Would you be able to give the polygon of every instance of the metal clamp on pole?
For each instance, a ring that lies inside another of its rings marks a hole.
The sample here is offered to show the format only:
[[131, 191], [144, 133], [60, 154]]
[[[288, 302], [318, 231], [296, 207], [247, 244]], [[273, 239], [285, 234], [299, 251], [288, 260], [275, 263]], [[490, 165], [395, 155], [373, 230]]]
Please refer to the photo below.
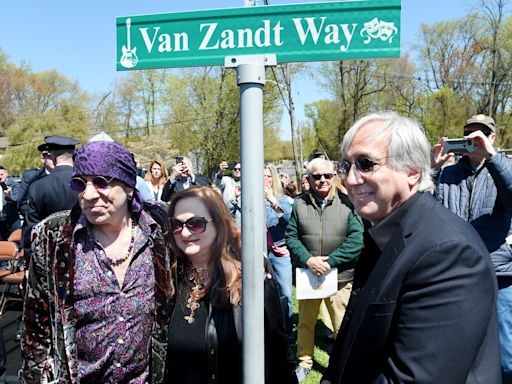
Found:
[[263, 133], [263, 87], [265, 83], [265, 66], [270, 65], [276, 65], [276, 55], [251, 55], [246, 56], [230, 56], [225, 58], [225, 67], [237, 69], [237, 82], [240, 88], [240, 114], [241, 128], [240, 135], [242, 206], [242, 274], [243, 294], [243, 384], [260, 384], [265, 382], [264, 313], [264, 254], [266, 254], [266, 230], [264, 206], [263, 171], [264, 160]]

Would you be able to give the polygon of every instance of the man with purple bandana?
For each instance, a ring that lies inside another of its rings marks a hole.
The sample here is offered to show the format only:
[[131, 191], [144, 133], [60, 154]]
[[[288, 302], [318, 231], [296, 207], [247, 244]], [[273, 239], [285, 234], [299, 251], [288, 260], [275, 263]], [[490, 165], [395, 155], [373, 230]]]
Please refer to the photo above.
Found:
[[70, 211], [57, 212], [36, 225], [32, 233], [32, 260], [29, 268], [23, 318], [21, 383], [159, 383], [163, 380], [166, 349], [169, 300], [174, 290], [170, 273], [170, 256], [164, 241], [164, 234], [167, 229], [165, 211], [158, 205], [143, 202], [136, 188], [136, 166], [132, 154], [118, 143], [107, 141], [97, 141], [86, 144], [74, 152], [73, 176], [69, 186], [78, 193], [79, 206]]

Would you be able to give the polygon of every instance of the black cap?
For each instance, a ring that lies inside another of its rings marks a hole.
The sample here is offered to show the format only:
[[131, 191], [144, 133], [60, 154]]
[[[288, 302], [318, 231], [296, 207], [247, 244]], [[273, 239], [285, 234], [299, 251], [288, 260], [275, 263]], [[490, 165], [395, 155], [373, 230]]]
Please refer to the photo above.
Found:
[[46, 136], [44, 139], [44, 144], [39, 145], [38, 148], [39, 151], [42, 152], [54, 150], [74, 150], [76, 145], [80, 144], [80, 141], [70, 137], [62, 136]]

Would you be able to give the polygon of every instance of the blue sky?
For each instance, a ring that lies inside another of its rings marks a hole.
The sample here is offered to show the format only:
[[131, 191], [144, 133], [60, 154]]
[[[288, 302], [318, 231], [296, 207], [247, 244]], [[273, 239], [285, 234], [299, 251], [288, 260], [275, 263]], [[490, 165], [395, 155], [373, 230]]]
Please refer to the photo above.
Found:
[[[102, 94], [109, 90], [114, 80], [125, 74], [116, 71], [116, 17], [145, 14], [212, 9], [243, 6], [244, 0], [201, 0], [191, 1], [169, 0], [122, 0], [19, 0], [15, 1], [3, 1], [0, 10], [0, 46], [14, 64], [20, 64], [23, 60], [31, 65], [34, 71], [55, 69], [74, 81], [78, 81], [81, 87], [91, 93]], [[415, 39], [421, 24], [454, 19], [462, 17], [468, 13], [471, 6], [476, 4], [476, 0], [402, 0], [402, 14], [401, 39], [402, 53], [406, 52]], [[297, 114], [301, 120], [303, 104], [323, 98], [322, 93], [314, 81], [306, 79], [294, 84]], [[271, 5], [307, 2], [299, 0], [268, 0]]]

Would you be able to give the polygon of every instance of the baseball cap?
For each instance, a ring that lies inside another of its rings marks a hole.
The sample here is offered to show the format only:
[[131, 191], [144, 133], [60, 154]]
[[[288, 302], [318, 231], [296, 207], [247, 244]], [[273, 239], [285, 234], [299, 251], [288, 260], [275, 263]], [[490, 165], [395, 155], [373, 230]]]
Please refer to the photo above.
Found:
[[468, 127], [469, 125], [478, 124], [486, 126], [488, 128], [494, 133], [496, 132], [495, 123], [494, 119], [491, 117], [487, 116], [483, 114], [476, 114], [478, 115], [474, 115], [469, 118], [464, 126], [464, 128]]

